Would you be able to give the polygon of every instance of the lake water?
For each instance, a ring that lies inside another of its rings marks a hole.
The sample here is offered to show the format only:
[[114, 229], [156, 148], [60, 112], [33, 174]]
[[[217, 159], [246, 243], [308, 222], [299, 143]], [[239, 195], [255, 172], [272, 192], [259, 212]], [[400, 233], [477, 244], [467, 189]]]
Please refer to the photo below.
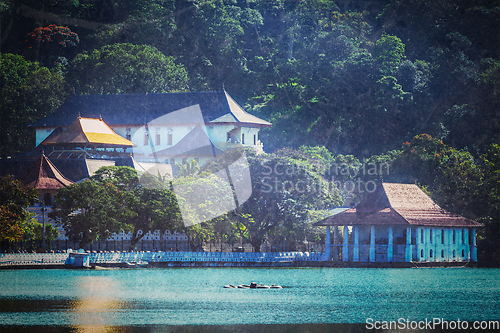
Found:
[[[400, 320], [419, 321], [440, 318], [450, 321], [475, 321], [500, 320], [500, 269], [443, 268], [397, 269], [297, 268], [270, 269], [253, 268], [170, 268], [160, 269], [70, 270], [0, 270], [0, 331], [59, 332], [151, 332], [246, 331], [296, 332], [350, 331], [365, 327], [368, 318], [378, 321], [396, 321]], [[224, 289], [224, 285], [250, 284], [250, 282], [282, 285], [284, 289]]]

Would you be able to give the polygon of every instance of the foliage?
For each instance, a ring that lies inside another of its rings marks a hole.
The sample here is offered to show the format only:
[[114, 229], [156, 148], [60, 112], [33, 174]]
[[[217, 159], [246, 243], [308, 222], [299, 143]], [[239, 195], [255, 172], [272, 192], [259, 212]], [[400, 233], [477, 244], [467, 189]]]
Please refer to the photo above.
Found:
[[227, 216], [235, 207], [235, 199], [232, 187], [221, 174], [203, 172], [196, 175], [190, 175], [178, 178], [172, 182], [172, 187], [177, 199], [182, 216], [183, 226], [182, 230], [188, 237], [191, 247], [195, 249], [200, 248], [203, 242], [215, 237], [216, 232], [221, 237], [227, 236], [222, 229], [225, 229], [228, 233], [232, 228], [222, 228], [221, 224], [227, 224]]
[[180, 177], [193, 176], [194, 176], [200, 172], [200, 166], [197, 160], [190, 158], [183, 164], [176, 164], [177, 170], [176, 175]]
[[[33, 221], [27, 224], [27, 231], [23, 236], [23, 241], [28, 244], [28, 250], [38, 249], [42, 247], [43, 241], [43, 224], [39, 223], [35, 221]], [[45, 236], [46, 244], [50, 246], [47, 249], [51, 248], [50, 247], [51, 242], [55, 240], [59, 237], [59, 233], [57, 228], [49, 223], [45, 223]]]
[[8, 176], [0, 178], [0, 241], [16, 242], [21, 240], [24, 234], [28, 231], [28, 227], [33, 217], [33, 214], [27, 211], [28, 206], [32, 204], [34, 200], [38, 198], [38, 192], [33, 188], [24, 186], [20, 181], [16, 180], [11, 176]]
[[316, 169], [311, 160], [303, 153], [290, 149], [271, 154], [262, 154], [249, 156], [248, 160], [252, 183], [252, 195], [247, 201], [237, 208], [236, 213], [237, 221], [244, 225], [255, 251], [260, 251], [260, 246], [268, 236], [279, 236], [291, 243], [304, 240], [311, 223], [309, 218], [312, 211], [324, 210], [340, 204], [341, 199], [337, 188], [333, 186], [322, 177], [321, 170]]
[[[103, 186], [110, 184], [117, 187], [118, 191], [126, 198], [125, 207], [129, 212], [128, 216], [123, 218], [122, 222], [125, 227], [124, 230], [129, 230], [133, 231], [131, 243], [131, 250], [135, 248], [136, 244], [150, 231], [159, 230], [163, 232], [166, 230], [179, 230], [181, 221], [176, 197], [172, 192], [161, 183], [153, 177], [148, 178], [147, 186], [143, 186], [144, 179], [140, 180], [135, 169], [128, 167], [123, 167], [112, 166], [108, 167], [101, 167], [90, 179]], [[142, 233], [137, 233], [140, 229]]]
[[[458, 149], [467, 149], [475, 154], [485, 152], [491, 143], [498, 143], [500, 123], [497, 78], [500, 44], [495, 37], [498, 25], [497, 2], [478, 0], [452, 2], [379, 0], [362, 3], [319, 0], [301, 1], [225, 1], [217, 0], [141, 1], [119, 0], [112, 2], [86, 0], [56, 3], [45, 1], [27, 2], [27, 6], [76, 23], [67, 27], [77, 33], [81, 43], [71, 49], [85, 51], [73, 59], [73, 53], [63, 54], [72, 63], [67, 74], [74, 93], [156, 92], [184, 90], [213, 90], [230, 89], [231, 95], [258, 115], [272, 121], [274, 127], [261, 131], [261, 138], [269, 152], [285, 147], [324, 146], [334, 154], [353, 155], [360, 159], [399, 148], [402, 143], [421, 133], [427, 133]], [[26, 1], [6, 3], [2, 15], [2, 51], [20, 54], [24, 53], [24, 40], [42, 18], [18, 14], [25, 11]], [[62, 28], [43, 27], [34, 31], [60, 33]], [[159, 52], [176, 63], [164, 64]], [[139, 60], [140, 51], [150, 56]], [[151, 50], [138, 49], [147, 45]]]
[[89, 52], [85, 52], [76, 56], [71, 63], [68, 70], [68, 82], [77, 94], [107, 94], [130, 93], [162, 93], [176, 91], [183, 91], [187, 89], [188, 78], [186, 70], [183, 65], [177, 65], [172, 57], [164, 55], [154, 47], [143, 45], [135, 45], [127, 43], [109, 45]]
[[[346, 164], [347, 173], [334, 176], [343, 183], [354, 180], [416, 182], [428, 187], [436, 201], [459, 213], [497, 225], [495, 214], [482, 202], [490, 202], [494, 187], [485, 174], [494, 179], [496, 163], [493, 145], [500, 142], [499, 78], [500, 40], [491, 36], [498, 36], [498, 1], [479, 0], [461, 1], [381, 0], [360, 2], [319, 0], [299, 1], [223, 1], [219, 0], [133, 1], [129, 0], [31, 1], [6, 1], [1, 8], [1, 90], [1, 157], [31, 149], [34, 140], [26, 125], [48, 115], [64, 98], [63, 77], [13, 54], [25, 54], [27, 34], [43, 40], [48, 34], [76, 44], [76, 33], [81, 42], [75, 47], [62, 47], [56, 42], [42, 43], [38, 59], [45, 61], [41, 55], [66, 56], [71, 64], [64, 73], [75, 93], [159, 92], [185, 90], [221, 90], [224, 86], [237, 101], [255, 114], [272, 122], [273, 126], [258, 133], [268, 152], [276, 152], [285, 147], [323, 147], [329, 154], [316, 148], [300, 148], [313, 165]], [[390, 174], [363, 174], [360, 179], [359, 171], [373, 163], [390, 163]], [[37, 28], [48, 16], [76, 23], [67, 27]], [[232, 220], [234, 230], [248, 238], [251, 230]], [[496, 233], [493, 227], [482, 235], [481, 244], [499, 244], [487, 237]], [[200, 238], [214, 237], [215, 227], [207, 224], [206, 235]], [[225, 218], [220, 217], [220, 230], [227, 230]], [[252, 216], [241, 213], [240, 218], [248, 224]], [[296, 152], [292, 160], [305, 161]], [[72, 59], [77, 50], [84, 52]]]
[[66, 232], [67, 237], [74, 242], [78, 242], [80, 248], [84, 248], [85, 244], [94, 242], [99, 238], [108, 239], [112, 233], [119, 233], [121, 230], [132, 231], [132, 228], [124, 222], [134, 214], [129, 208], [130, 197], [121, 191], [114, 185], [110, 183], [101, 184], [95, 181], [87, 180], [82, 182], [60, 189], [55, 196], [55, 202], [53, 207], [53, 211], [49, 213], [49, 217], [62, 226]]
[[61, 105], [66, 95], [63, 78], [58, 73], [49, 71], [46, 67], [42, 67], [37, 63], [24, 60], [20, 55], [6, 54], [0, 54], [0, 156], [5, 157], [33, 148], [35, 140], [34, 132], [27, 126], [33, 122], [48, 115], [56, 108]]
[[440, 206], [449, 211], [483, 223], [485, 227], [477, 230], [479, 236], [478, 247], [478, 258], [484, 265], [498, 265], [498, 250], [500, 242], [499, 198], [498, 194], [500, 167], [500, 150], [498, 145], [492, 144], [486, 154], [476, 157], [464, 150], [458, 150], [446, 145], [441, 141], [426, 134], [423, 134], [415, 137], [412, 141], [403, 145], [403, 150], [392, 160], [391, 167], [392, 172], [389, 180], [403, 182], [417, 182], [428, 190], [433, 198]]
[[75, 47], [80, 41], [78, 35], [70, 30], [69, 28], [52, 24], [46, 27], [40, 27], [35, 29], [27, 35], [25, 43], [27, 48], [26, 57], [31, 60], [37, 61], [48, 67], [53, 67], [56, 65], [61, 65], [61, 61], [67, 61], [66, 58], [67, 53], [66, 49], [70, 47]]
[[476, 207], [479, 222], [483, 223], [485, 227], [478, 231], [480, 238], [478, 242], [478, 258], [483, 264], [497, 267], [500, 266], [500, 245], [500, 157], [500, 146], [496, 144], [492, 144], [487, 152], [480, 157], [482, 169], [480, 184], [478, 191], [478, 207]]

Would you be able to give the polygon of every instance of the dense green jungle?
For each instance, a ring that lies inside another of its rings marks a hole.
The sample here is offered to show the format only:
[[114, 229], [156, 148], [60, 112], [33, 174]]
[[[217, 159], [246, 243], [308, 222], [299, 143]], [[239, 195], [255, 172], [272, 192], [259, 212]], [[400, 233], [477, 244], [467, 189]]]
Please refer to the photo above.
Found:
[[485, 264], [499, 264], [500, 245], [500, 0], [198, 0], [1, 0], [0, 4], [1, 32], [0, 84], [1, 88], [0, 157], [5, 158], [34, 148], [34, 131], [27, 125], [50, 114], [72, 94], [152, 93], [225, 90], [250, 113], [272, 122], [274, 126], [259, 133], [265, 151], [282, 157], [316, 160], [326, 163], [343, 163], [358, 171], [363, 164], [390, 163], [390, 173], [369, 175], [363, 180], [418, 182], [441, 207], [486, 224], [479, 232], [479, 258]]

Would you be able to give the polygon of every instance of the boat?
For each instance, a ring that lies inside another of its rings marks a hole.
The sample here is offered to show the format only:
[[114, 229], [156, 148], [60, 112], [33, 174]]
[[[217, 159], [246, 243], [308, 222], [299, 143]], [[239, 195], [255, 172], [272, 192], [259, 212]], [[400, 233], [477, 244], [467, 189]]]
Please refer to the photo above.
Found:
[[270, 289], [270, 286], [265, 285], [261, 284], [259, 284], [255, 287], [258, 289]]
[[247, 289], [282, 289], [282, 286], [276, 285], [274, 284], [270, 285], [258, 284], [255, 282], [253, 282], [249, 285], [245, 284], [241, 284], [237, 286], [231, 285], [233, 284], [225, 285], [224, 288], [228, 288]]
[[242, 289], [249, 289], [250, 287], [250, 285], [242, 284], [240, 286], [239, 284], [237, 288]]
[[127, 262], [122, 264], [122, 267], [125, 268], [143, 268], [147, 267], [148, 263], [149, 262], [143, 261], [140, 261], [136, 262]]

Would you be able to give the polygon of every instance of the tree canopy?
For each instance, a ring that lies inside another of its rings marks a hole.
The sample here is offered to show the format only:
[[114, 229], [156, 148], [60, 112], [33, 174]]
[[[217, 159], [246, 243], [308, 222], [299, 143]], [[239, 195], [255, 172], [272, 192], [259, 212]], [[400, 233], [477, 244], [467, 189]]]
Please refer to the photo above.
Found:
[[[435, 200], [454, 212], [483, 221], [490, 229], [482, 235], [481, 244], [499, 244], [493, 236], [499, 225], [496, 204], [495, 179], [498, 166], [496, 148], [500, 142], [500, 75], [499, 2], [486, 0], [434, 1], [409, 0], [341, 1], [319, 0], [297, 1], [162, 0], [144, 1], [120, 0], [40, 1], [21, 0], [4, 2], [1, 7], [1, 105], [0, 156], [4, 157], [32, 149], [35, 141], [27, 125], [50, 114], [65, 98], [66, 87], [76, 94], [141, 93], [184, 91], [228, 90], [238, 103], [254, 114], [272, 122], [273, 127], [259, 131], [266, 153], [278, 153], [267, 157], [277, 163], [285, 148], [297, 149], [317, 161], [346, 165], [349, 172], [337, 176], [341, 185], [360, 179], [365, 182], [393, 179], [406, 182], [418, 182], [427, 188]], [[249, 238], [251, 216], [240, 210], [240, 223], [223, 216], [209, 229], [221, 235], [232, 229]], [[355, 172], [371, 163], [390, 163], [390, 175], [377, 173], [360, 175]], [[294, 151], [291, 164], [302, 161]], [[110, 184], [120, 192], [131, 192]], [[318, 177], [316, 172], [301, 177]], [[279, 219], [285, 219], [276, 207]], [[361, 198], [363, 193], [350, 193]]]
[[166, 56], [153, 47], [145, 45], [135, 45], [128, 43], [106, 45], [99, 49], [77, 55], [70, 65], [68, 80], [76, 93], [81, 94], [141, 93], [161, 93], [186, 90], [188, 82], [187, 72], [182, 65], [177, 65], [172, 57]]
[[34, 145], [35, 139], [34, 132], [28, 126], [33, 122], [50, 114], [57, 107], [61, 105], [67, 95], [63, 78], [59, 73], [42, 66], [35, 62], [27, 61], [20, 55], [8, 54], [0, 54], [0, 156], [4, 157], [25, 151]]
[[19, 181], [10, 176], [0, 178], [0, 241], [4, 241], [15, 242], [20, 241], [29, 230], [29, 224], [33, 218], [33, 214], [29, 213], [27, 209], [38, 197], [38, 192], [33, 188], [25, 186]]

